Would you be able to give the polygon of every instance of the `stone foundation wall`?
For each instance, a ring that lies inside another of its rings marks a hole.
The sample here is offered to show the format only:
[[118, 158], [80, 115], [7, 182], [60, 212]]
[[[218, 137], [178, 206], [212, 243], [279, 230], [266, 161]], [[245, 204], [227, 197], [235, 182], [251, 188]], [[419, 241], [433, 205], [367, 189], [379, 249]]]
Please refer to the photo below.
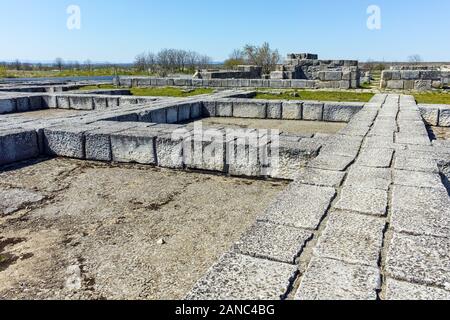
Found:
[[449, 84], [450, 75], [450, 71], [424, 70], [386, 70], [383, 71], [380, 85], [382, 89], [411, 90], [425, 91], [434, 89], [438, 89]]
[[339, 72], [335, 73], [331, 72], [324, 72], [321, 77], [325, 80], [304, 80], [294, 79], [290, 80], [274, 79], [267, 80], [263, 79], [195, 79], [171, 78], [132, 77], [120, 77], [115, 80], [115, 84], [126, 87], [162, 87], [171, 86], [194, 87], [232, 88], [248, 88], [301, 89], [321, 89], [325, 88], [336, 89], [343, 89], [358, 88], [360, 79], [355, 74]]
[[450, 105], [437, 105], [423, 104], [418, 106], [423, 119], [428, 125], [435, 126], [446, 127], [450, 127]]

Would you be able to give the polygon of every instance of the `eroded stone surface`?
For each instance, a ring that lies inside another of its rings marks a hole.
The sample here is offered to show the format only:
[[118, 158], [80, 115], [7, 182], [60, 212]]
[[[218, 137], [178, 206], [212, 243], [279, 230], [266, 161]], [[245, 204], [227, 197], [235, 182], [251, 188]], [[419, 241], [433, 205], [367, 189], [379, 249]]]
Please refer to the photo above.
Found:
[[20, 209], [26, 206], [40, 201], [44, 199], [44, 197], [42, 194], [22, 189], [0, 189], [0, 215], [8, 215], [15, 212]]
[[450, 300], [450, 292], [439, 288], [433, 287], [402, 281], [398, 281], [394, 279], [388, 278], [386, 282], [386, 293], [385, 300], [396, 300], [400, 301], [409, 300], [425, 301], [436, 300]]

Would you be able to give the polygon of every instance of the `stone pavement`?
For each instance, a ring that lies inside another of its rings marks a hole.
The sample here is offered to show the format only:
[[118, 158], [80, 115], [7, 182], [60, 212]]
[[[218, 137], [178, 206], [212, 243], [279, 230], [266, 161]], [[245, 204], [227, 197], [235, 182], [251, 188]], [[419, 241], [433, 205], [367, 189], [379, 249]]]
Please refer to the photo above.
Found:
[[220, 259], [198, 283], [186, 298], [193, 299], [296, 299], [305, 300], [328, 299], [374, 300], [419, 299], [450, 299], [450, 199], [440, 173], [440, 166], [450, 161], [450, 148], [432, 146], [418, 106], [412, 96], [386, 95], [378, 94], [356, 115], [339, 135], [328, 137], [319, 155], [304, 168], [286, 191], [282, 193], [234, 247]]

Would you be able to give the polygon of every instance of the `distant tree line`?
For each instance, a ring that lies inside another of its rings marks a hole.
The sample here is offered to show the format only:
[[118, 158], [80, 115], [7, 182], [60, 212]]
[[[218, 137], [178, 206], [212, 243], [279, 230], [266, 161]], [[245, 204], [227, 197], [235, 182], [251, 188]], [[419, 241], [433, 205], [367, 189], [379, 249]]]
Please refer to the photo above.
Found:
[[236, 49], [230, 54], [229, 59], [225, 61], [225, 67], [230, 69], [234, 69], [239, 65], [244, 65], [244, 64], [261, 66], [263, 74], [269, 74], [270, 72], [275, 70], [277, 64], [281, 63], [281, 56], [278, 50], [271, 49], [270, 45], [266, 42], [260, 46], [250, 45], [251, 44], [246, 45], [241, 49]]
[[[18, 59], [12, 62], [0, 62], [0, 67], [10, 70], [23, 71], [51, 71], [57, 69], [58, 71], [69, 70], [81, 70], [92, 71], [94, 65], [91, 60], [87, 60], [82, 63], [75, 61], [66, 62], [61, 58], [56, 58], [53, 63], [36, 63], [22, 62]], [[117, 67], [117, 65], [108, 63], [104, 63], [102, 64], [95, 64], [95, 68], [112, 68]]]
[[170, 73], [193, 73], [198, 69], [205, 69], [212, 65], [212, 60], [209, 56], [200, 54], [194, 51], [190, 51], [175, 49], [164, 49], [155, 54], [151, 52], [146, 53], [142, 53], [136, 56], [134, 66], [139, 72], [147, 72], [151, 74], [155, 74], [166, 75]]

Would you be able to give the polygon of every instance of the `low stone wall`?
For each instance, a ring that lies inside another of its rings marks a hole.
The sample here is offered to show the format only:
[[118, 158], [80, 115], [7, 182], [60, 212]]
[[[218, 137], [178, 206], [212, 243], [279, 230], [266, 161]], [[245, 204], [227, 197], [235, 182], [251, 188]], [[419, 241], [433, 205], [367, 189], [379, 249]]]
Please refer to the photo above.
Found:
[[444, 105], [426, 104], [422, 104], [418, 106], [423, 119], [428, 125], [435, 126], [446, 127], [450, 127], [450, 105]]
[[424, 70], [386, 70], [382, 72], [382, 76], [380, 86], [384, 89], [411, 90], [425, 91], [434, 89], [438, 89], [449, 84], [450, 75], [450, 71]]
[[294, 79], [290, 80], [274, 79], [269, 80], [263, 79], [196, 79], [174, 78], [129, 77], [120, 77], [115, 80], [115, 84], [125, 87], [161, 87], [172, 86], [195, 87], [230, 88], [248, 88], [301, 89], [320, 89], [324, 88], [341, 89], [359, 88], [359, 77], [355, 74], [338, 72], [334, 74], [332, 71], [321, 74], [323, 81], [319, 80], [306, 80]]

